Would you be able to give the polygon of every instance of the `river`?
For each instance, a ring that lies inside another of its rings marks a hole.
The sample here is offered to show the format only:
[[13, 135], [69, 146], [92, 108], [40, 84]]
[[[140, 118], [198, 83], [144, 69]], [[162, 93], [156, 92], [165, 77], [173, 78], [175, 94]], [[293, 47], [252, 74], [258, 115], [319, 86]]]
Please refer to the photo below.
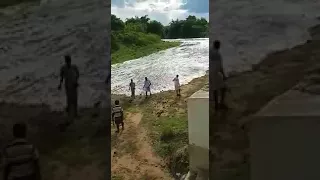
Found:
[[[142, 93], [144, 78], [148, 77], [152, 84], [152, 92], [154, 93], [174, 89], [172, 80], [177, 75], [179, 75], [180, 83], [185, 84], [189, 82], [193, 79], [204, 75], [209, 67], [209, 38], [201, 38], [197, 39], [179, 39], [173, 40], [182, 42], [180, 46], [161, 51], [138, 59], [127, 61], [123, 63], [113, 65], [111, 69], [112, 93], [117, 94], [123, 94], [130, 95], [129, 87], [130, 79], [133, 79], [136, 84], [136, 93], [138, 94]], [[172, 41], [171, 39], [166, 41]]]

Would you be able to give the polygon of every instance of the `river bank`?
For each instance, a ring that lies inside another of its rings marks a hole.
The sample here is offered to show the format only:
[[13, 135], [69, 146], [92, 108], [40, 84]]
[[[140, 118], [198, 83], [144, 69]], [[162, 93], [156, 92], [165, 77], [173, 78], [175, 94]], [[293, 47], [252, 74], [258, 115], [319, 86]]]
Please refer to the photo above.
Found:
[[141, 57], [147, 56], [160, 51], [165, 50], [170, 48], [179, 46], [182, 43], [178, 42], [174, 42], [162, 41], [158, 41], [160, 42], [152, 43], [151, 43], [145, 46], [140, 47], [134, 46], [120, 46], [119, 50], [111, 54], [111, 60], [112, 64], [122, 63], [127, 61], [130, 60], [137, 59]]

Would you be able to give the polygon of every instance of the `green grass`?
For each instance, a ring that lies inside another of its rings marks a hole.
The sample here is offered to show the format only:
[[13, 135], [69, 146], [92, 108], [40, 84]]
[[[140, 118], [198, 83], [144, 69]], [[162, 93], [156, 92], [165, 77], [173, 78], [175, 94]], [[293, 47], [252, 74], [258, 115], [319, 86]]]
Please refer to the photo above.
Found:
[[139, 58], [145, 56], [167, 49], [178, 46], [182, 43], [180, 42], [169, 42], [162, 41], [144, 46], [129, 46], [120, 45], [119, 50], [111, 54], [112, 64], [122, 63], [126, 61]]
[[119, 175], [112, 175], [111, 179], [114, 180], [123, 180], [125, 178], [123, 176]]
[[187, 144], [188, 140], [188, 129], [187, 118], [184, 116], [180, 117], [162, 117], [157, 120], [152, 122], [153, 132], [157, 132], [154, 134], [155, 144], [155, 149], [158, 154], [163, 157], [167, 157], [171, 155], [186, 144]]

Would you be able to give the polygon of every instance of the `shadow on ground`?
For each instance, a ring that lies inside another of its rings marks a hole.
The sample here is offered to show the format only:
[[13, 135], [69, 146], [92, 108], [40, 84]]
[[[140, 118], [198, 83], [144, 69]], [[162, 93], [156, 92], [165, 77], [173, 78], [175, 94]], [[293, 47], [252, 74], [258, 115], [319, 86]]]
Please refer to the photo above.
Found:
[[101, 109], [84, 109], [80, 110], [80, 118], [75, 120], [74, 123], [67, 127], [64, 123], [67, 121], [65, 113], [59, 112], [52, 112], [47, 106], [41, 105], [26, 105], [6, 104], [0, 104], [0, 141], [1, 149], [11, 138], [12, 125], [16, 122], [26, 122], [28, 125], [28, 139], [38, 147], [40, 154], [41, 166], [44, 179], [48, 180], [63, 179], [69, 180], [78, 179], [99, 179], [104, 177], [105, 173], [107, 157], [105, 152], [108, 151], [108, 141], [110, 141], [110, 137], [107, 132], [110, 127], [105, 123], [107, 110]]

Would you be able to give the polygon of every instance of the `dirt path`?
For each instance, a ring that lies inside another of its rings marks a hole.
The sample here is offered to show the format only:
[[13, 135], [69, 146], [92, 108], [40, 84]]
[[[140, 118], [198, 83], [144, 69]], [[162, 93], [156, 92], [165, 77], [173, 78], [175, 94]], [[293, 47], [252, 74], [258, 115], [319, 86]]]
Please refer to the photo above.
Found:
[[147, 133], [144, 129], [140, 124], [143, 115], [140, 113], [130, 113], [126, 116], [125, 123], [125, 130], [122, 131], [117, 135], [115, 144], [111, 152], [112, 160], [111, 158], [112, 166], [112, 179], [117, 180], [119, 179], [124, 180], [138, 179], [157, 180], [161, 180], [163, 179], [167, 180], [172, 179], [169, 174], [165, 172], [165, 163], [159, 158], [155, 155], [147, 137]]

